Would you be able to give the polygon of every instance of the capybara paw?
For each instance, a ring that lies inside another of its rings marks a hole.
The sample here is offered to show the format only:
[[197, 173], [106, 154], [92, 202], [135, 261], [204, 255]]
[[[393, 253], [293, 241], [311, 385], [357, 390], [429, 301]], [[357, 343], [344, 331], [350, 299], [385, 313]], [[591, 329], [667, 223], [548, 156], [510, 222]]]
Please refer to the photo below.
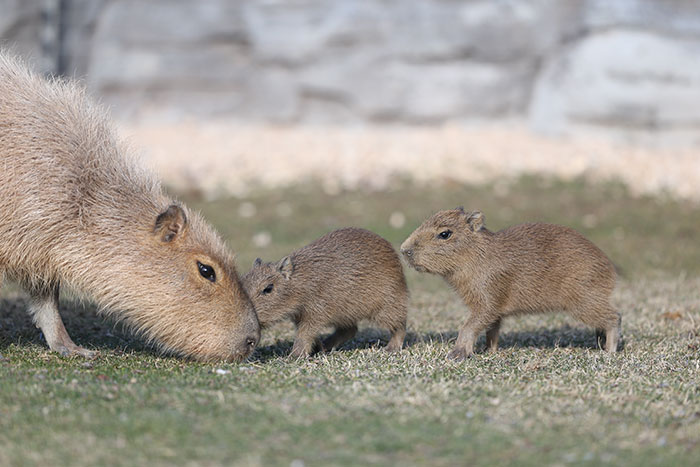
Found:
[[390, 343], [385, 346], [384, 349], [386, 352], [393, 353], [399, 352], [403, 349], [401, 344], [396, 344]]
[[310, 353], [306, 352], [296, 351], [293, 350], [289, 355], [289, 359], [296, 360], [304, 360], [310, 358]]
[[54, 349], [51, 349], [59, 353], [60, 355], [65, 357], [78, 356], [88, 359], [93, 359], [99, 354], [95, 351], [91, 351], [75, 345], [69, 346], [61, 345]]
[[464, 360], [472, 356], [472, 354], [468, 352], [462, 347], [456, 347], [448, 353], [447, 358], [451, 360], [459, 362]]

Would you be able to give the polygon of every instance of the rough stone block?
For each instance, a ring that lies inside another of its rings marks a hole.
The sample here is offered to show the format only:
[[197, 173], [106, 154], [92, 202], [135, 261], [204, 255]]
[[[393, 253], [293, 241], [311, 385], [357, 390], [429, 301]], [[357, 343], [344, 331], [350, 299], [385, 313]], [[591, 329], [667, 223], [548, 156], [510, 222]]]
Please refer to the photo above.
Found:
[[700, 63], [700, 40], [667, 37], [639, 31], [610, 31], [591, 36], [565, 50], [546, 64], [536, 83], [529, 113], [532, 124], [537, 129], [548, 133], [565, 134], [587, 129], [616, 131], [630, 139], [641, 133], [665, 133], [670, 136], [697, 136], [700, 129], [700, 68], [694, 64]]

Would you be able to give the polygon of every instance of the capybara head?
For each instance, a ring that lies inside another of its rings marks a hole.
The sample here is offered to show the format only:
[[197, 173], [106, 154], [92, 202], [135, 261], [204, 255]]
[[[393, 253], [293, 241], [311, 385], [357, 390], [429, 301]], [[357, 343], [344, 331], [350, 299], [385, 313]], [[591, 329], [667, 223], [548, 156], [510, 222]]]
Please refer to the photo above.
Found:
[[172, 205], [144, 226], [138, 251], [118, 251], [133, 248], [132, 242], [116, 245], [115, 262], [115, 279], [123, 281], [114, 287], [114, 301], [117, 306], [124, 303], [124, 293], [128, 294], [129, 308], [126, 312], [129, 323], [166, 348], [202, 360], [241, 360], [250, 354], [259, 340], [260, 334], [259, 324], [253, 307], [241, 284], [235, 268], [234, 260], [217, 235], [199, 216], [186, 212], [183, 207]]
[[422, 223], [401, 246], [401, 252], [408, 263], [418, 271], [442, 275], [448, 275], [463, 266], [464, 260], [480, 252], [484, 243], [485, 221], [483, 214], [478, 211], [466, 212], [460, 207], [453, 210], [439, 211]]
[[292, 278], [294, 270], [294, 266], [290, 256], [286, 256], [277, 263], [264, 263], [260, 258], [256, 259], [251, 269], [242, 279], [243, 285], [255, 307], [261, 327], [265, 328], [286, 317], [288, 313], [294, 309], [297, 304], [296, 295], [293, 288]]

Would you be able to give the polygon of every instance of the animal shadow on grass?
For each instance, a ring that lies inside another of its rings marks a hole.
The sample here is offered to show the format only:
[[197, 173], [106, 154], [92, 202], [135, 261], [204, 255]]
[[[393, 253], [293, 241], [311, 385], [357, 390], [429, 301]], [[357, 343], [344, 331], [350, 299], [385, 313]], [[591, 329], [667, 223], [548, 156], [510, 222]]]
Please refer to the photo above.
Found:
[[[347, 342], [333, 350], [333, 352], [367, 349], [374, 348], [379, 350], [386, 345], [389, 339], [389, 333], [381, 330], [369, 328], [359, 330], [355, 336]], [[279, 340], [270, 345], [257, 347], [251, 359], [259, 363], [264, 363], [279, 357], [286, 357], [290, 354], [293, 344], [293, 340]], [[331, 334], [328, 333], [320, 336], [316, 343], [312, 357], [321, 353], [319, 343]]]
[[[569, 348], [600, 349], [604, 348], [604, 340], [600, 343], [594, 329], [565, 325], [554, 329], [542, 327], [530, 330], [501, 333], [499, 339], [499, 349], [514, 348]], [[333, 351], [344, 351], [368, 349], [374, 349], [381, 350], [387, 343], [390, 336], [388, 332], [372, 328], [360, 329], [354, 338], [340, 346]], [[458, 335], [458, 331], [447, 331], [445, 332], [408, 332], [404, 342], [404, 349], [420, 344], [433, 342], [453, 345]], [[283, 357], [289, 354], [293, 344], [293, 340], [283, 340], [271, 345], [259, 347], [251, 358], [261, 363], [279, 357]], [[486, 351], [485, 335], [482, 334], [476, 342], [475, 353], [481, 353]]]
[[[59, 306], [60, 314], [69, 335], [76, 344], [91, 350], [104, 351], [115, 354], [136, 352], [155, 355], [160, 353], [154, 348], [127, 331], [124, 327], [98, 314], [94, 306], [74, 301], [61, 299]], [[35, 327], [28, 312], [28, 302], [26, 298], [0, 299], [0, 350], [5, 349], [13, 344], [21, 346], [36, 345], [45, 348], [48, 352], [48, 346], [40, 330]]]
[[[543, 349], [566, 348], [603, 349], [605, 340], [604, 335], [600, 341], [595, 329], [581, 327], [573, 327], [569, 325], [565, 325], [555, 328], [547, 328], [543, 327], [530, 329], [522, 331], [500, 332], [498, 349], [517, 348], [539, 348]], [[453, 345], [458, 335], [457, 330], [447, 332], [432, 332], [420, 334], [408, 333], [406, 340], [405, 347], [424, 342], [443, 342]], [[475, 353], [482, 353], [487, 351], [485, 334], [481, 333], [475, 345]], [[624, 341], [621, 340], [621, 348]]]

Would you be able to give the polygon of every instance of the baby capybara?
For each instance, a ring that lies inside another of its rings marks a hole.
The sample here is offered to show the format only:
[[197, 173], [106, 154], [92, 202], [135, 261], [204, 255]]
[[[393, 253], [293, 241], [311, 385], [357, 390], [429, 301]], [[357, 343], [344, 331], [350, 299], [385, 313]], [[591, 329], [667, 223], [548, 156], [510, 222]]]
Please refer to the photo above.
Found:
[[51, 349], [66, 355], [92, 356], [92, 352], [76, 346], [67, 333], [58, 310], [58, 288], [66, 286], [95, 301], [100, 310], [113, 315], [163, 348], [204, 360], [240, 359], [250, 354], [259, 337], [259, 325], [253, 308], [240, 283], [233, 257], [213, 229], [199, 216], [166, 195], [155, 177], [138, 163], [131, 150], [118, 138], [103, 110], [88, 101], [83, 90], [74, 83], [42, 78], [0, 51], [0, 281], [4, 275], [17, 280], [30, 295], [29, 311]]
[[243, 278], [243, 284], [255, 307], [261, 326], [265, 328], [285, 318], [291, 318], [296, 325], [297, 333], [291, 353], [293, 357], [306, 357], [311, 353], [318, 336], [327, 327], [334, 327], [336, 331], [322, 343], [323, 350], [331, 350], [355, 336], [359, 320], [368, 320], [391, 331], [391, 338], [386, 348], [389, 352], [401, 350], [405, 334], [408, 294], [400, 259], [389, 242], [372, 232], [357, 228], [345, 228], [334, 231], [295, 251], [276, 263], [264, 263], [258, 258], [251, 269]]
[[441, 275], [460, 295], [472, 312], [460, 329], [455, 347], [448, 356], [458, 360], [472, 355], [475, 341], [480, 333], [486, 329], [487, 347], [496, 351], [501, 320], [505, 317], [522, 313], [538, 313], [556, 311], [566, 311], [586, 324], [606, 332], [606, 351], [616, 352], [620, 336], [620, 315], [610, 306], [610, 297], [616, 282], [615, 268], [603, 252], [579, 233], [568, 227], [539, 223], [517, 225], [497, 232], [491, 232], [485, 226], [484, 215], [480, 212], [466, 212], [461, 208], [436, 213], [419, 226], [401, 246], [401, 251], [409, 264], [419, 271]]

